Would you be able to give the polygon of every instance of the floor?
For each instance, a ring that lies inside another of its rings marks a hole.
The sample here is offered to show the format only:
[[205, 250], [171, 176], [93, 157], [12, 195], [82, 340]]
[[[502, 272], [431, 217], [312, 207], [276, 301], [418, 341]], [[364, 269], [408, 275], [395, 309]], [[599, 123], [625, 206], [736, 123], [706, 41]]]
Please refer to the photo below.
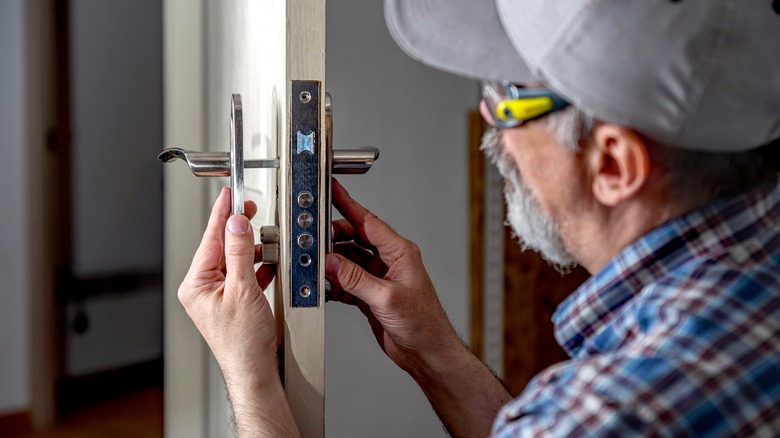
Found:
[[86, 406], [72, 412], [60, 420], [57, 426], [50, 430], [29, 435], [24, 438], [96, 438], [110, 437], [114, 438], [133, 437], [163, 437], [163, 398], [162, 389], [158, 387], [152, 387], [131, 392], [126, 394], [94, 405]]

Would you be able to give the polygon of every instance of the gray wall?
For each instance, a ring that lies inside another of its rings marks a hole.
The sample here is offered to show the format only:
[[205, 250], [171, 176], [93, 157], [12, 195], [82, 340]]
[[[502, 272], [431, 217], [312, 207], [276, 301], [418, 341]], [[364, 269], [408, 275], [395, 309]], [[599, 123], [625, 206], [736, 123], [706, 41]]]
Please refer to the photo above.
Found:
[[[162, 148], [162, 8], [160, 0], [70, 0], [70, 70], [73, 166], [72, 196], [73, 206], [73, 272], [80, 277], [121, 273], [162, 271], [162, 166], [155, 158]], [[90, 330], [83, 335], [68, 330], [66, 337], [65, 372], [72, 377], [155, 359], [162, 355], [162, 289], [159, 285], [120, 293], [108, 289], [104, 295], [88, 299], [84, 307], [90, 319]], [[66, 310], [66, 322], [72, 322], [78, 306], [71, 304]]]
[[24, 187], [26, 162], [23, 146], [25, 142], [25, 102], [23, 92], [25, 85], [23, 70], [24, 63], [23, 18], [23, 0], [0, 0], [0, 189], [0, 274], [2, 281], [0, 312], [0, 413], [25, 409], [29, 403], [28, 344], [29, 333], [27, 324], [28, 318], [26, 244], [25, 239], [27, 232], [26, 221], [23, 215], [26, 208]]
[[162, 262], [162, 167], [155, 159], [162, 147], [162, 9], [160, 0], [70, 0], [71, 50], [71, 86], [73, 139], [74, 271], [81, 275], [138, 269], [160, 269]]
[[[419, 244], [426, 265], [443, 303], [457, 330], [468, 335], [468, 235], [466, 113], [478, 104], [478, 88], [475, 83], [429, 69], [408, 58], [394, 43], [385, 26], [381, 1], [327, 0], [327, 87], [334, 100], [334, 142], [336, 149], [373, 145], [381, 148], [381, 156], [369, 173], [363, 176], [343, 176], [339, 178], [353, 196], [403, 235]], [[331, 302], [327, 307], [326, 368], [326, 435], [334, 437], [419, 437], [446, 436], [427, 400], [411, 378], [395, 366], [380, 350], [363, 316], [357, 309]]]

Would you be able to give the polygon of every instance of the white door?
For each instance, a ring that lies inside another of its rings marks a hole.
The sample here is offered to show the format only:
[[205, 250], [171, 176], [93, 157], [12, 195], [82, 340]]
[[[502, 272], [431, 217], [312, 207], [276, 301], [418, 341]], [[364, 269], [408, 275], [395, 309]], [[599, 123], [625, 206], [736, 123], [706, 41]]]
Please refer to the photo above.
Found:
[[[253, 223], [257, 240], [260, 226], [279, 225], [280, 234], [280, 254], [277, 279], [266, 293], [274, 308], [283, 345], [283, 380], [297, 424], [306, 438], [324, 435], [324, 283], [325, 228], [328, 223], [326, 198], [325, 97], [325, 0], [200, 0], [165, 0], [165, 147], [177, 146], [194, 150], [229, 151], [231, 94], [241, 94], [243, 108], [244, 159], [280, 158], [280, 169], [245, 169], [245, 196], [260, 207]], [[220, 187], [229, 184], [228, 178], [195, 178], [184, 165], [166, 166], [165, 273], [166, 383], [165, 420], [166, 436], [230, 436], [229, 412], [221, 376], [205, 345], [177, 302], [176, 291], [203, 232], [207, 212]], [[308, 208], [315, 217], [314, 226], [305, 232], [312, 236], [314, 245], [306, 250], [314, 256], [303, 264], [301, 249], [296, 243], [302, 231], [291, 218], [300, 214], [297, 197], [303, 191], [313, 193], [314, 205]], [[312, 141], [314, 154], [295, 155], [294, 151], [301, 135]], [[296, 175], [310, 172], [312, 165], [318, 171], [314, 179], [299, 179]]]

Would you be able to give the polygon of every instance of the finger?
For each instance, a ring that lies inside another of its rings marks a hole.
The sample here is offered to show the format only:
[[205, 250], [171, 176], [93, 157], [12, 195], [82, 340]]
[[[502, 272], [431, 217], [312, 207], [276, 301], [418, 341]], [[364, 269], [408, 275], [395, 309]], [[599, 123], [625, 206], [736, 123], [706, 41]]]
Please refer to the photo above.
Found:
[[257, 282], [262, 290], [266, 289], [274, 278], [276, 273], [276, 264], [263, 264], [258, 269], [255, 274]]
[[201, 272], [219, 268], [222, 258], [222, 253], [224, 230], [226, 222], [230, 212], [230, 190], [223, 187], [213, 206], [208, 223], [200, 244], [193, 259], [190, 272]]
[[[251, 220], [255, 216], [257, 212], [257, 208], [256, 204], [252, 201], [245, 201], [245, 210], [244, 215]], [[261, 262], [261, 249], [256, 247], [255, 252], [255, 263]], [[219, 266], [219, 270], [224, 274], [226, 272], [226, 268], [224, 258], [223, 258]]]
[[[227, 286], [231, 285], [241, 291], [248, 289], [257, 284], [254, 268], [254, 258], [255, 248], [252, 228], [248, 219], [242, 215], [233, 215], [228, 219], [225, 230], [225, 255], [226, 277], [226, 286]], [[231, 287], [226, 287], [226, 293]]]
[[332, 284], [330, 290], [328, 294], [326, 294], [326, 301], [338, 302], [349, 305], [355, 305], [358, 300], [355, 296], [347, 292], [346, 292]]
[[359, 237], [356, 229], [345, 219], [339, 219], [332, 221], [332, 235], [331, 240], [334, 242], [344, 242], [351, 241]]
[[253, 260], [254, 264], [260, 263], [263, 261], [262, 258], [262, 249], [263, 245], [261, 244], [256, 244], [254, 248], [254, 256]]
[[340, 255], [334, 254], [329, 254], [326, 258], [326, 279], [331, 282], [331, 285], [353, 295], [371, 306], [375, 299], [380, 296], [385, 289], [385, 281], [375, 277], [354, 263]]
[[332, 184], [333, 204], [344, 217], [357, 231], [359, 236], [366, 242], [375, 247], [386, 265], [391, 266], [409, 247], [409, 242], [401, 236], [376, 216], [352, 199], [344, 188], [337, 180], [333, 179]]
[[334, 252], [343, 256], [354, 262], [374, 276], [378, 278], [383, 278], [388, 271], [388, 268], [379, 255], [366, 250], [358, 245], [348, 241], [348, 243], [339, 243], [334, 246]]
[[366, 250], [353, 242], [347, 242], [343, 243], [338, 243], [334, 245], [333, 252], [341, 255], [352, 261], [365, 269], [368, 269], [368, 265], [374, 254]]
[[244, 205], [244, 215], [251, 220], [252, 219], [253, 219], [256, 214], [258, 210], [257, 205], [252, 201], [246, 201]]
[[349, 223], [352, 224], [355, 228], [359, 232], [367, 217], [374, 216], [371, 212], [353, 199], [342, 185], [336, 180], [336, 179], [332, 179], [332, 186], [333, 204]]
[[345, 219], [339, 219], [332, 222], [332, 231], [333, 231], [331, 239], [334, 242], [344, 242], [355, 241], [361, 246], [375, 253], [376, 249], [375, 246], [368, 242], [360, 236], [356, 229]]

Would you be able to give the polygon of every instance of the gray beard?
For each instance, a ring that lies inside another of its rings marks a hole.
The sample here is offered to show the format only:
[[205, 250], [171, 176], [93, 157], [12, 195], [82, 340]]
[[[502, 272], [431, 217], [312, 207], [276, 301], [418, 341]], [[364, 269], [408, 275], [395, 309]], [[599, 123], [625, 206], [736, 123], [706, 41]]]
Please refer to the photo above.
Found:
[[566, 248], [560, 236], [558, 226], [554, 220], [543, 210], [539, 201], [523, 182], [518, 169], [507, 155], [502, 150], [500, 132], [494, 128], [489, 128], [482, 139], [481, 148], [496, 166], [507, 183], [503, 190], [507, 206], [507, 220], [519, 242], [523, 250], [531, 249], [541, 254], [543, 258], [550, 262], [561, 272], [566, 272], [576, 264], [576, 260]]

